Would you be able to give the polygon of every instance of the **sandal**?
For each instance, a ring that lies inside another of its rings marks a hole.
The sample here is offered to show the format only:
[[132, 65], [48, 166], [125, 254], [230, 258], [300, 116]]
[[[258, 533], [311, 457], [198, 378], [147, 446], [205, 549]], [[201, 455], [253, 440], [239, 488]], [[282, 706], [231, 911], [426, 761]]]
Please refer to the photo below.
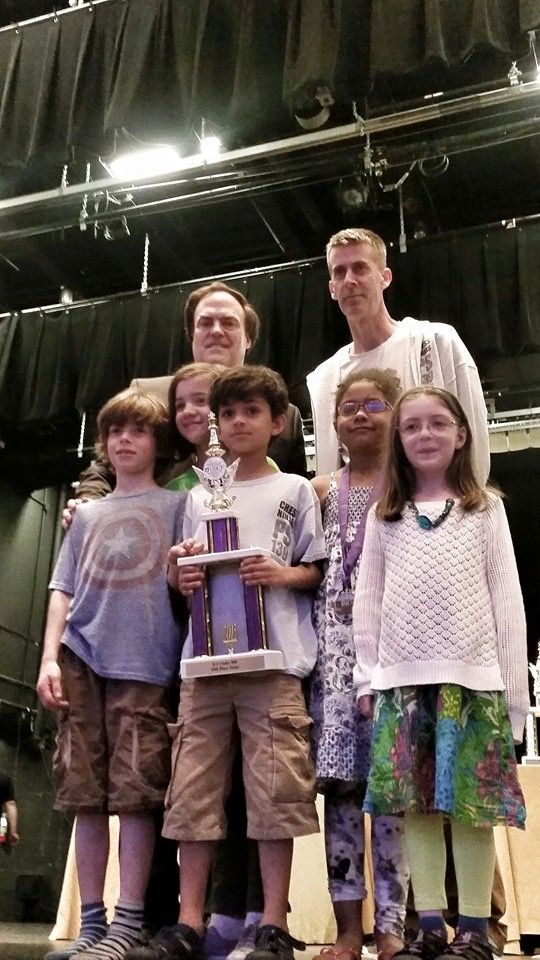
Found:
[[383, 933], [376, 936], [377, 944], [377, 960], [392, 960], [396, 953], [403, 949], [404, 945], [404, 941], [395, 934]]
[[353, 947], [345, 945], [341, 946], [325, 946], [321, 948], [319, 955], [312, 958], [312, 960], [361, 960], [360, 953]]

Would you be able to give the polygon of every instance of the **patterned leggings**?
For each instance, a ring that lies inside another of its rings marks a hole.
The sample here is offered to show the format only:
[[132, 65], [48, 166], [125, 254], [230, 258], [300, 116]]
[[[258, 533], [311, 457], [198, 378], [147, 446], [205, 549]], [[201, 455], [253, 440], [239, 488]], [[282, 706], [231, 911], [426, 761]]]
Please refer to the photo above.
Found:
[[[362, 812], [365, 785], [339, 781], [330, 781], [325, 786], [325, 842], [329, 889], [332, 901], [365, 899], [366, 894], [364, 868], [365, 839], [364, 834], [364, 816]], [[388, 933], [401, 937], [403, 933], [409, 880], [409, 872], [404, 839], [404, 818], [386, 815], [372, 817], [371, 837], [375, 892], [375, 924], [377, 932]]]

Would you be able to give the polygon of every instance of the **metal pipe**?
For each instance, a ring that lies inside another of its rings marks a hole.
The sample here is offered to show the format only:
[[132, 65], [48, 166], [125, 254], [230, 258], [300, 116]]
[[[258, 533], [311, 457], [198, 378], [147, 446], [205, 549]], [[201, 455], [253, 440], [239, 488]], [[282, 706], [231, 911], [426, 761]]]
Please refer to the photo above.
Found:
[[[156, 293], [163, 290], [201, 285], [217, 280], [231, 280], [285, 271], [291, 269], [299, 270], [325, 261], [325, 255], [320, 256], [266, 265], [217, 274], [212, 274], [202, 277], [149, 287], [148, 294]], [[0, 312], [0, 320], [9, 317], [14, 314], [27, 315], [34, 313], [46, 314], [62, 310], [69, 311], [89, 306], [96, 305], [141, 294], [139, 290], [129, 290], [103, 296], [87, 298], [75, 301], [67, 307], [61, 303], [51, 304], [18, 310]], [[515, 228], [524, 223], [540, 221], [540, 213], [486, 224], [482, 224], [462, 229], [456, 229], [417, 239], [412, 238], [410, 243], [435, 242], [442, 241], [450, 237], [471, 235], [476, 232], [483, 232], [487, 230]], [[391, 240], [387, 245], [392, 251], [397, 244]]]
[[[148, 288], [148, 294], [157, 293], [163, 290], [202, 285], [217, 280], [231, 280], [250, 277], [268, 273], [275, 273], [290, 269], [298, 270], [325, 261], [325, 256], [296, 260], [218, 274], [213, 274], [187, 281], [179, 281]], [[53, 304], [0, 313], [0, 319], [8, 318], [15, 313], [22, 315], [30, 315], [34, 313], [43, 314], [54, 312], [61, 310], [70, 311], [80, 308], [96, 305], [136, 295], [141, 296], [140, 291], [125, 291], [104, 296], [75, 301], [67, 307], [61, 304]]]
[[34, 695], [35, 691], [34, 686], [23, 681], [21, 681], [6, 675], [0, 674], [0, 682], [4, 682], [21, 687], [26, 690], [31, 691]]
[[[398, 129], [483, 109], [487, 107], [506, 103], [519, 102], [540, 97], [540, 88], [537, 81], [531, 81], [526, 83], [468, 95], [444, 102], [434, 101], [424, 106], [349, 124], [226, 152], [210, 163], [202, 163], [199, 156], [185, 158], [173, 173], [190, 174], [189, 180], [211, 171], [227, 170], [228, 167], [254, 160], [268, 160], [274, 157], [361, 140], [367, 135]], [[31, 210], [49, 203], [79, 200], [88, 192], [112, 191], [126, 185], [126, 178], [108, 177], [89, 183], [61, 187], [0, 201], [0, 216]], [[159, 181], [160, 176], [152, 177], [142, 174], [129, 179], [134, 183], [143, 182], [150, 184]]]
[[56, 20], [61, 16], [68, 14], [77, 12], [86, 9], [90, 10], [99, 4], [112, 2], [110, 0], [91, 0], [77, 7], [69, 7], [65, 8], [19, 22], [15, 22], [6, 26], [0, 27], [0, 33], [6, 32], [12, 30], [16, 31], [23, 27], [50, 20]]
[[36, 708], [33, 708], [28, 706], [15, 703], [0, 697], [0, 706], [6, 706], [14, 709], [20, 712], [25, 713], [29, 713], [36, 714], [37, 712]]

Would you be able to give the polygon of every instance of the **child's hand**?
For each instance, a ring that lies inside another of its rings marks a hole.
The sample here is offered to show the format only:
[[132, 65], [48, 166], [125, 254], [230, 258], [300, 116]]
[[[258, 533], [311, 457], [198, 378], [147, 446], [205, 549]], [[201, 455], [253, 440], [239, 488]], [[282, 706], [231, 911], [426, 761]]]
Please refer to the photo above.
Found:
[[62, 690], [60, 667], [56, 661], [47, 661], [41, 665], [36, 688], [40, 701], [45, 708], [52, 710], [64, 710], [69, 709], [69, 703], [64, 697]]
[[68, 500], [62, 514], [62, 527], [66, 530], [70, 528], [73, 518], [73, 516], [77, 508], [84, 500], [76, 498], [73, 498]]
[[374, 711], [373, 709], [374, 697], [370, 693], [359, 697], [356, 703], [357, 708], [361, 715], [367, 719], [372, 719]]
[[190, 538], [174, 546], [169, 550], [168, 561], [168, 573], [167, 577], [169, 585], [180, 592], [184, 597], [190, 597], [203, 584], [205, 575], [203, 566], [192, 566], [178, 567], [176, 562], [178, 558], [182, 557], [199, 555], [207, 551], [203, 543], [194, 539]]
[[203, 585], [205, 577], [205, 571], [203, 566], [187, 566], [178, 568], [177, 582], [179, 591], [184, 597], [188, 598], [192, 596], [194, 592]]
[[282, 587], [287, 586], [289, 579], [289, 573], [291, 568], [281, 565], [273, 558], [260, 556], [245, 558], [240, 564], [239, 570], [241, 579], [246, 585], [273, 587]]

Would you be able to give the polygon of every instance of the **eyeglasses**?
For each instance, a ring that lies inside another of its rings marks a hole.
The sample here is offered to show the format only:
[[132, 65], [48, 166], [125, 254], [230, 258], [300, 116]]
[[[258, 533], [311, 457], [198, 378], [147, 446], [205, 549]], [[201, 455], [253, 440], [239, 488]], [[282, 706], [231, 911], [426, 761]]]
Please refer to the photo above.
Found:
[[368, 399], [362, 402], [353, 400], [345, 401], [338, 406], [337, 411], [342, 417], [346, 418], [354, 416], [362, 409], [366, 413], [372, 414], [375, 413], [382, 413], [387, 408], [392, 409], [391, 405], [385, 400], [375, 399]]
[[202, 316], [195, 321], [194, 328], [202, 332], [208, 332], [214, 329], [216, 325], [223, 331], [230, 332], [237, 330], [241, 325], [241, 321], [235, 317], [224, 317], [218, 318]]
[[408, 437], [415, 437], [420, 434], [424, 427], [431, 435], [440, 435], [445, 433], [450, 430], [453, 426], [459, 426], [458, 422], [452, 419], [444, 417], [436, 417], [431, 420], [422, 422], [414, 420], [408, 421], [399, 426], [398, 430], [401, 436]]

